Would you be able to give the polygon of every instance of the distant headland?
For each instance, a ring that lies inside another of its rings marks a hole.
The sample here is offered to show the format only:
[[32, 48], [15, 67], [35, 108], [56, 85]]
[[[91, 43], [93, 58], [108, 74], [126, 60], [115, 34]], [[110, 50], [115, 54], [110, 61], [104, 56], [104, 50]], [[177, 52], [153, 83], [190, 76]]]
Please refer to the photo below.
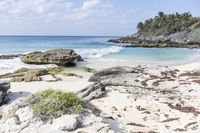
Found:
[[186, 12], [181, 14], [177, 13], [173, 14], [166, 14], [163, 12], [159, 12], [158, 15], [143, 22], [139, 22], [137, 26], [138, 32], [130, 36], [124, 37], [118, 39], [114, 39], [108, 40], [109, 42], [120, 43], [127, 43], [132, 45], [128, 45], [128, 46], [135, 47], [160, 47], [160, 48], [164, 47], [168, 47], [189, 48], [200, 48], [200, 18], [198, 17], [193, 17], [191, 13], [190, 12]]

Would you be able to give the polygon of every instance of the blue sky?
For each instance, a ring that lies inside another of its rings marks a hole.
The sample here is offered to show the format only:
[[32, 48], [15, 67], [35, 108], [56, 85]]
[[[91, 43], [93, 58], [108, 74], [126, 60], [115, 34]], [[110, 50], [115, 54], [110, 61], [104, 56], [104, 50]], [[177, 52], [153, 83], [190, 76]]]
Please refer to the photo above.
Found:
[[200, 16], [200, 11], [199, 7], [200, 3], [200, 0], [0, 0], [0, 35], [129, 35], [136, 32], [136, 26], [139, 21], [143, 21], [148, 18], [155, 16], [159, 11], [163, 11], [167, 13], [172, 13], [177, 12], [181, 13], [190, 11], [194, 16]]

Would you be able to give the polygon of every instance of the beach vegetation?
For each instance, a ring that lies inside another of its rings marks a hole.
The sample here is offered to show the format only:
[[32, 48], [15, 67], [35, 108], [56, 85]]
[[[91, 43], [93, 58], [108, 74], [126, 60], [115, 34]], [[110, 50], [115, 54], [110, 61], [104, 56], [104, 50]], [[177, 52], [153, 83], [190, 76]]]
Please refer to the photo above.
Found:
[[55, 75], [57, 75], [61, 73], [62, 72], [61, 68], [57, 67], [49, 67], [51, 68], [47, 68], [48, 73]]
[[38, 116], [44, 119], [55, 118], [62, 116], [60, 115], [69, 114], [76, 114], [83, 113], [84, 111], [84, 109], [82, 103], [79, 99], [74, 93], [68, 92], [57, 91], [50, 89], [48, 89], [41, 92], [37, 93], [33, 95], [28, 98], [28, 102], [30, 103], [33, 110], [34, 115]]
[[96, 70], [88, 67], [79, 67], [78, 69], [82, 70], [83, 71], [95, 74], [96, 72]]
[[[153, 18], [147, 19], [147, 20], [143, 22], [139, 22], [137, 26], [138, 32], [139, 34], [146, 35], [156, 35], [154, 36], [163, 35], [168, 35], [179, 32], [184, 31], [189, 31], [191, 30], [191, 26], [195, 24], [200, 21], [200, 19], [196, 17], [193, 17], [191, 13], [190, 12], [186, 12], [181, 14], [177, 13], [173, 14], [166, 14], [163, 12], [159, 12], [158, 15]], [[198, 24], [200, 27], [200, 23]]]

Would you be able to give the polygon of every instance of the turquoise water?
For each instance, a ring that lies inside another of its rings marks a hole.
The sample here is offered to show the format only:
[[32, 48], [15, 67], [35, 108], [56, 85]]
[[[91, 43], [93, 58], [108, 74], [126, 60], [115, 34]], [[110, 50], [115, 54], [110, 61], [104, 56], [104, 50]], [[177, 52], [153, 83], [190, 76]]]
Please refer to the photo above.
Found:
[[81, 36], [28, 36], [0, 36], [0, 54], [13, 54], [26, 53], [34, 51], [42, 51], [51, 49], [66, 48], [74, 49], [77, 52], [83, 56], [83, 58], [93, 58], [116, 59], [123, 59], [130, 60], [147, 63], [150, 62], [174, 62], [172, 63], [186, 62], [200, 57], [199, 50], [195, 49], [189, 49], [167, 48], [160, 48], [162, 49], [156, 48], [122, 48], [120, 44], [108, 43], [106, 41], [112, 38], [118, 38], [116, 37], [103, 37]]
[[105, 41], [109, 39], [114, 37], [89, 37], [69, 36], [24, 36], [0, 36], [0, 54], [5, 54], [20, 53], [24, 53], [39, 50], [45, 50], [62, 48], [79, 49], [93, 49], [106, 48], [110, 47], [109, 43], [108, 43]]
[[177, 48], [124, 48], [126, 49], [122, 49], [119, 53], [114, 53], [107, 56], [107, 58], [124, 59], [132, 60], [138, 62], [150, 63], [150, 62], [173, 63], [182, 63], [198, 59], [200, 59], [200, 50], [196, 49]]

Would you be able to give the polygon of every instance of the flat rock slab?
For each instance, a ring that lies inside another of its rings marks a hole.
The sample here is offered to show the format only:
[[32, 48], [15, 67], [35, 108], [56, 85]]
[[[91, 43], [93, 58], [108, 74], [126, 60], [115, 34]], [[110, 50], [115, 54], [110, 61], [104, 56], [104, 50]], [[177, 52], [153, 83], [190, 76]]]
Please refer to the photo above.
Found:
[[55, 82], [61, 80], [61, 79], [54, 77], [56, 76], [48, 75], [43, 75], [45, 76], [41, 76], [42, 80], [42, 81], [51, 82]]
[[77, 96], [84, 101], [89, 101], [93, 99], [97, 99], [102, 97], [106, 92], [105, 87], [103, 84], [99, 83], [95, 83], [77, 92]]
[[28, 64], [54, 64], [62, 66], [69, 66], [76, 65], [77, 62], [82, 60], [80, 55], [79, 55], [74, 51], [70, 49], [58, 49], [54, 50], [50, 50], [45, 52], [33, 52], [28, 54], [21, 57], [21, 61]]
[[4, 60], [17, 58], [21, 56], [22, 56], [22, 54], [19, 54], [15, 55], [0, 55], [0, 59]]

